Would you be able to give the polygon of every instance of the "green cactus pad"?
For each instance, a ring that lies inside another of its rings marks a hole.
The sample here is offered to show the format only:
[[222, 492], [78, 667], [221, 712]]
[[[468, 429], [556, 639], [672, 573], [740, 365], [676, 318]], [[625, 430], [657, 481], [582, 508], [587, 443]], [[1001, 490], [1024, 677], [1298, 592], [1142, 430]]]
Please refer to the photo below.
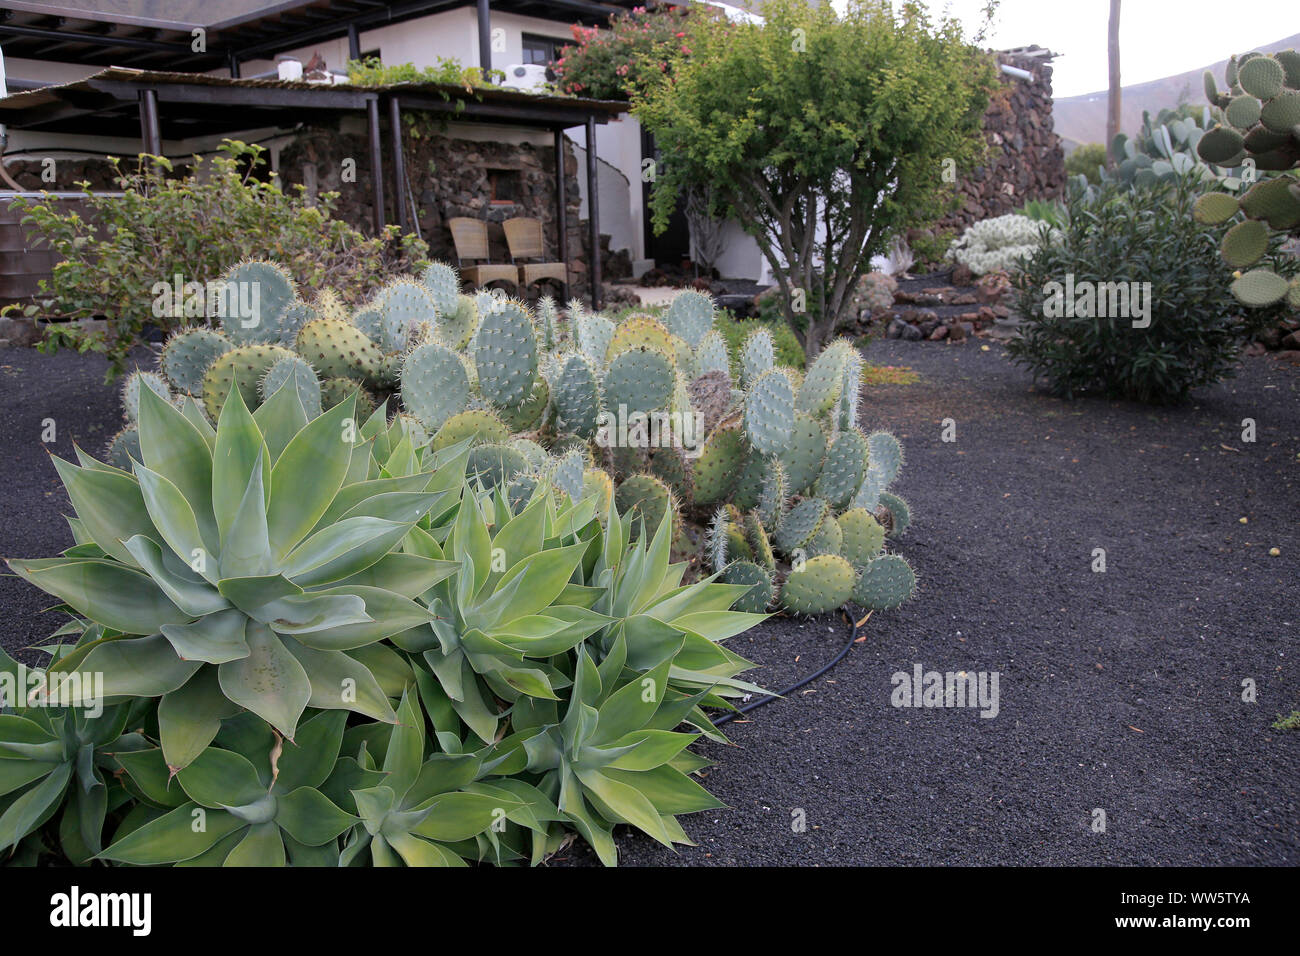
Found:
[[828, 500], [835, 508], [843, 507], [851, 500], [861, 485], [867, 465], [868, 451], [868, 438], [856, 429], [842, 432], [834, 439], [824, 461], [816, 486], [816, 494]]
[[883, 431], [876, 431], [867, 436], [869, 464], [883, 474], [886, 486], [896, 480], [904, 463], [904, 457], [901, 445], [894, 435]]
[[346, 400], [356, 391], [358, 395], [358, 416], [369, 408], [373, 407], [374, 403], [368, 392], [362, 389], [358, 392], [359, 384], [355, 379], [343, 377], [331, 377], [321, 380], [321, 405], [323, 410], [327, 411]]
[[879, 506], [876, 513], [879, 521], [882, 511], [886, 512], [888, 516], [887, 534], [893, 538], [903, 534], [910, 525], [911, 519], [910, 507], [905, 500], [898, 496], [887, 492], [882, 492], [879, 497]]
[[904, 559], [897, 555], [886, 555], [870, 561], [864, 566], [853, 588], [852, 597], [856, 603], [867, 609], [886, 610], [897, 607], [909, 599], [914, 592], [916, 583], [914, 571]]
[[837, 402], [844, 384], [843, 371], [847, 351], [853, 351], [853, 346], [847, 342], [837, 341], [829, 345], [810, 366], [799, 388], [796, 404], [798, 410], [817, 417], [829, 410]]
[[752, 384], [762, 375], [775, 367], [775, 348], [772, 336], [766, 329], [759, 328], [751, 332], [742, 344], [739, 357], [742, 375], [742, 383], [748, 386]]
[[322, 393], [321, 384], [315, 372], [307, 362], [294, 354], [279, 359], [269, 367], [259, 386], [263, 401], [267, 400], [280, 388], [287, 384], [295, 390], [309, 420], [321, 415]]
[[702, 375], [710, 371], [720, 371], [730, 376], [730, 364], [726, 341], [719, 331], [714, 330], [705, 335], [696, 347], [696, 355], [695, 366], [698, 375]]
[[675, 366], [676, 362], [676, 350], [673, 344], [671, 334], [663, 324], [653, 317], [646, 315], [634, 314], [625, 319], [615, 327], [605, 357], [607, 363], [619, 354], [632, 348], [641, 347], [649, 348], [659, 352]]
[[1291, 132], [1300, 122], [1300, 92], [1286, 91], [1265, 103], [1261, 111], [1260, 122], [1267, 128], [1275, 132]]
[[751, 445], [763, 455], [776, 455], [790, 447], [795, 423], [795, 392], [789, 375], [785, 369], [776, 368], [763, 373], [752, 384], [746, 393], [744, 419], [745, 433]]
[[830, 511], [829, 503], [819, 498], [808, 498], [798, 503], [782, 516], [775, 534], [775, 543], [786, 555], [792, 555], [796, 550], [806, 548], [817, 534]]
[[601, 469], [595, 468], [588, 468], [583, 474], [582, 498], [594, 497], [597, 503], [597, 518], [603, 522], [607, 520], [614, 500], [614, 483], [608, 473]]
[[142, 461], [139, 433], [136, 425], [129, 425], [115, 434], [108, 444], [105, 451], [105, 461], [109, 464], [122, 470], [129, 472], [133, 471], [132, 460]]
[[215, 360], [233, 347], [231, 341], [218, 331], [201, 327], [190, 327], [176, 332], [168, 340], [162, 350], [159, 361], [161, 371], [177, 390], [196, 396], [201, 395], [203, 376]]
[[1280, 301], [1288, 294], [1289, 284], [1287, 279], [1269, 270], [1260, 268], [1246, 272], [1231, 283], [1230, 289], [1234, 295], [1242, 304], [1253, 308], [1270, 306]]
[[378, 345], [383, 337], [382, 318], [380, 311], [372, 306], [368, 306], [356, 312], [350, 319], [351, 324], [355, 327], [374, 343]]
[[596, 372], [590, 362], [583, 355], [575, 353], [570, 355], [563, 361], [553, 389], [553, 398], [557, 415], [557, 427], [562, 431], [571, 433], [588, 440], [595, 434], [600, 413], [600, 393]]
[[843, 533], [838, 521], [832, 514], [827, 514], [817, 532], [804, 548], [809, 556], [840, 553], [843, 539]]
[[1261, 102], [1252, 95], [1243, 95], [1234, 98], [1230, 101], [1225, 111], [1225, 115], [1229, 123], [1238, 129], [1246, 130], [1254, 126], [1259, 121], [1261, 112]]
[[1290, 231], [1300, 225], [1300, 200], [1292, 189], [1297, 180], [1292, 177], [1280, 177], [1259, 181], [1240, 199], [1240, 207], [1250, 218], [1265, 220], [1270, 228], [1279, 231]]
[[500, 407], [516, 407], [522, 405], [530, 398], [537, 375], [538, 359], [537, 341], [531, 318], [522, 304], [508, 300], [495, 302], [493, 307], [480, 316], [479, 325], [471, 347], [480, 390], [487, 400]]
[[776, 561], [771, 543], [763, 523], [755, 512], [749, 512], [744, 515], [742, 521], [745, 537], [754, 556], [754, 560], [771, 571], [775, 571]]
[[691, 348], [697, 348], [706, 334], [713, 329], [715, 308], [712, 296], [698, 291], [688, 290], [680, 293], [673, 299], [664, 315], [664, 323], [672, 333], [686, 341]]
[[620, 514], [626, 517], [630, 515], [634, 521], [632, 537], [634, 541], [639, 533], [639, 521], [644, 520], [646, 534], [652, 537], [665, 518], [670, 520], [675, 507], [672, 494], [667, 485], [652, 475], [643, 474], [629, 477], [618, 486], [615, 493], [615, 505]]
[[1224, 193], [1208, 193], [1198, 198], [1193, 209], [1193, 215], [1197, 222], [1208, 225], [1218, 225], [1228, 221], [1237, 213], [1240, 208], [1237, 197]]
[[539, 476], [531, 473], [519, 473], [511, 480], [507, 487], [507, 500], [513, 514], [519, 514], [531, 500], [540, 482]]
[[1225, 233], [1220, 246], [1220, 254], [1225, 263], [1234, 268], [1244, 268], [1256, 262], [1267, 252], [1269, 239], [1268, 229], [1262, 222], [1255, 220], [1247, 220], [1235, 225]]
[[732, 610], [752, 613], [764, 613], [772, 602], [773, 594], [773, 583], [771, 574], [768, 570], [751, 561], [738, 560], [731, 563], [722, 571], [721, 579], [725, 584], [749, 586], [749, 590], [733, 601]]
[[455, 305], [450, 312], [439, 311], [435, 332], [436, 339], [442, 344], [454, 350], [465, 350], [469, 345], [478, 329], [479, 313], [474, 297], [461, 295], [457, 298]]
[[385, 353], [403, 352], [417, 340], [420, 329], [426, 325], [431, 328], [436, 325], [438, 312], [432, 295], [424, 285], [408, 280], [396, 280], [383, 287], [375, 297], [373, 307], [380, 315], [380, 336], [378, 344]]
[[679, 498], [689, 500], [691, 496], [691, 477], [687, 468], [685, 456], [681, 448], [673, 445], [653, 448], [649, 450], [649, 471], [667, 484]]
[[505, 443], [509, 437], [506, 427], [499, 417], [489, 411], [482, 409], [470, 409], [451, 416], [437, 431], [429, 447], [435, 451], [456, 444], [468, 438], [474, 439], [474, 444], [489, 443]]
[[561, 338], [560, 321], [555, 301], [550, 295], [544, 295], [538, 300], [537, 309], [537, 319], [536, 323], [540, 340], [540, 345], [543, 351], [550, 351], [557, 347]]
[[837, 519], [842, 533], [840, 553], [856, 567], [861, 567], [878, 556], [884, 547], [885, 531], [872, 513], [864, 508], [852, 508], [839, 515]]
[[1244, 141], [1243, 135], [1231, 127], [1218, 126], [1206, 132], [1197, 145], [1197, 150], [1202, 159], [1209, 163], [1225, 166], [1242, 152]]
[[489, 488], [508, 485], [515, 476], [528, 470], [528, 461], [520, 451], [508, 444], [485, 443], [476, 446], [471, 449], [467, 472], [468, 478], [480, 480], [484, 486]]
[[573, 322], [575, 343], [582, 354], [590, 361], [599, 366], [603, 366], [614, 332], [614, 324], [600, 313], [589, 313], [582, 311], [575, 314]]
[[138, 422], [140, 391], [145, 386], [170, 403], [173, 399], [169, 385], [163, 377], [153, 372], [136, 370], [129, 374], [123, 382], [121, 397], [124, 415], [128, 422], [133, 423]]
[[826, 439], [821, 425], [809, 415], [799, 412], [794, 416], [794, 425], [788, 445], [777, 454], [788, 480], [788, 494], [799, 494], [809, 489], [820, 473], [826, 450]]
[[576, 501], [582, 493], [584, 475], [587, 469], [587, 458], [579, 449], [572, 449], [564, 454], [555, 462], [551, 477], [553, 486]]
[[1300, 89], [1300, 52], [1292, 49], [1274, 53], [1273, 58], [1283, 67], [1285, 75], [1285, 85], [1291, 89]]
[[272, 262], [251, 260], [240, 263], [228, 270], [221, 278], [225, 290], [213, 302], [213, 317], [218, 320], [227, 337], [235, 344], [269, 344], [283, 341], [280, 320], [286, 310], [297, 298], [292, 280], [286, 271]]
[[857, 427], [858, 414], [861, 392], [862, 374], [864, 361], [862, 355], [855, 347], [846, 354], [841, 376], [842, 380], [840, 396], [836, 404], [835, 417], [837, 427], [841, 430], [853, 429]]
[[746, 459], [746, 448], [739, 428], [733, 425], [717, 428], [706, 439], [698, 457], [693, 461], [693, 496], [696, 504], [706, 505], [721, 501], [729, 495], [737, 482], [739, 472]]
[[617, 355], [609, 365], [604, 382], [604, 400], [606, 409], [616, 415], [622, 414], [649, 413], [667, 408], [677, 384], [671, 361], [657, 350], [642, 346], [631, 348]]
[[1281, 64], [1270, 57], [1257, 56], [1241, 64], [1238, 71], [1238, 83], [1245, 92], [1253, 97], [1264, 100], [1272, 99], [1282, 92], [1285, 79], [1285, 72]]
[[755, 506], [758, 518], [765, 524], [775, 526], [784, 511], [786, 501], [789, 496], [788, 481], [785, 471], [779, 460], [773, 459], [768, 462], [764, 473], [762, 486]]
[[509, 429], [513, 433], [534, 431], [541, 427], [550, 401], [550, 389], [545, 379], [539, 376], [535, 382], [531, 394], [522, 405], [513, 407], [498, 406], [496, 410]]
[[470, 393], [469, 378], [461, 358], [454, 352], [438, 344], [428, 343], [417, 347], [406, 356], [401, 373], [402, 401], [406, 408], [430, 431], [436, 433], [451, 416], [465, 409]]
[[300, 330], [296, 340], [296, 351], [315, 368], [322, 378], [341, 377], [360, 377], [371, 379], [379, 372], [383, 357], [377, 346], [358, 329], [350, 323], [334, 319], [321, 318], [308, 323]]
[[447, 317], [456, 311], [460, 294], [460, 280], [456, 269], [449, 264], [435, 261], [427, 266], [421, 277], [421, 283], [429, 293], [439, 314]]
[[843, 605], [852, 595], [856, 576], [851, 565], [840, 556], [825, 554], [809, 559], [797, 570], [792, 570], [785, 582], [780, 597], [782, 605], [791, 612], [808, 615], [828, 612]]
[[204, 377], [202, 392], [202, 398], [205, 410], [212, 420], [216, 421], [232, 387], [238, 387], [245, 404], [250, 409], [256, 409], [261, 404], [260, 385], [262, 379], [273, 364], [281, 359], [295, 357], [288, 349], [277, 345], [251, 344], [237, 347], [221, 355], [209, 368]]

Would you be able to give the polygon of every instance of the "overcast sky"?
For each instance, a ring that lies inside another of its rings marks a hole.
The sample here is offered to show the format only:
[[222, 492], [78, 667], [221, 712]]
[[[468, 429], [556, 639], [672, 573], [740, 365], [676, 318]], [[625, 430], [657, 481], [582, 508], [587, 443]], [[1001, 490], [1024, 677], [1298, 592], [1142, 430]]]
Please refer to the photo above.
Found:
[[[1122, 81], [1125, 85], [1152, 80], [1206, 66], [1228, 56], [1300, 32], [1300, 4], [1293, 0], [1123, 0], [1120, 37]], [[1103, 90], [1107, 87], [1107, 39], [1109, 0], [1001, 0], [986, 46], [999, 49], [1037, 44], [1061, 55], [1054, 63], [1053, 94], [1063, 97]], [[983, 0], [924, 0], [936, 14], [947, 9], [967, 26], [972, 35], [982, 20]]]

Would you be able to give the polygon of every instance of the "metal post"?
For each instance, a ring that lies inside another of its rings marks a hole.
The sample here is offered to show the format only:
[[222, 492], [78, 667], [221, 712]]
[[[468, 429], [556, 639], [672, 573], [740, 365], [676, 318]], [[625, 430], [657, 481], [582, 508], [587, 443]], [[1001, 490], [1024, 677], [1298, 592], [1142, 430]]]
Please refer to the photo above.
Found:
[[359, 60], [361, 55], [359, 35], [358, 29], [355, 23], [349, 23], [347, 31], [349, 54], [349, 60]]
[[589, 223], [589, 267], [591, 279], [591, 289], [592, 307], [598, 311], [601, 307], [601, 276], [598, 195], [598, 170], [596, 148], [596, 124], [594, 116], [588, 116], [586, 123], [587, 190]]
[[381, 144], [379, 116], [379, 106], [377, 97], [371, 97], [366, 102], [372, 183], [373, 188], [374, 224], [376, 235], [382, 234], [385, 226]]
[[391, 145], [393, 156], [394, 193], [397, 222], [402, 234], [409, 232], [406, 198], [406, 175], [404, 161], [400, 108], [400, 101], [398, 95], [392, 95], [388, 98]]
[[150, 88], [141, 90], [139, 94], [140, 119], [143, 144], [143, 151], [152, 155], [162, 155], [161, 138], [156, 91]]
[[477, 16], [480, 64], [485, 80], [492, 65], [491, 54], [491, 25], [489, 0], [477, 0]]
[[563, 128], [557, 128], [554, 132], [554, 148], [556, 175], [556, 198], [558, 210], [557, 218], [558, 240], [557, 248], [559, 260], [564, 263], [566, 271], [565, 292], [566, 296], [570, 294], [570, 286], [568, 279], [567, 193], [566, 188], [564, 134]]
[[240, 61], [238, 55], [232, 50], [227, 52], [227, 59], [228, 71], [231, 78], [240, 78]]

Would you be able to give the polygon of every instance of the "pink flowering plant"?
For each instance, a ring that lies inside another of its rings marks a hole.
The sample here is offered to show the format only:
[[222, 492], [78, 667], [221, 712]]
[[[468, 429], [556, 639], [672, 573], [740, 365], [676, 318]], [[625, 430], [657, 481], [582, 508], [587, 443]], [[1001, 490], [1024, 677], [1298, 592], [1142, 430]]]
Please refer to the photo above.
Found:
[[716, 16], [712, 9], [698, 5], [691, 8], [665, 5], [651, 10], [639, 7], [612, 15], [606, 28], [572, 26], [574, 42], [563, 47], [552, 68], [556, 76], [554, 86], [559, 93], [596, 99], [628, 100], [632, 91], [639, 90], [671, 73], [674, 61], [691, 53], [689, 37], [691, 22]]

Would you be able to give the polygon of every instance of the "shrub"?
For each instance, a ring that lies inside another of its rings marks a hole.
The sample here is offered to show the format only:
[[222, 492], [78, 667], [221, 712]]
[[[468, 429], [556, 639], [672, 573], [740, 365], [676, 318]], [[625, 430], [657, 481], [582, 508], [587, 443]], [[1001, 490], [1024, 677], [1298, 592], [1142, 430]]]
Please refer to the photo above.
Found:
[[495, 81], [505, 76], [500, 70], [488, 70], [489, 76], [486, 81], [481, 67], [463, 67], [458, 59], [437, 57], [435, 65], [418, 68], [411, 63], [386, 65], [377, 57], [370, 57], [363, 60], [350, 60], [347, 64], [348, 81], [352, 84], [362, 86], [385, 86], [402, 83], [427, 83], [460, 86], [470, 90], [476, 87], [490, 86]]
[[541, 862], [576, 830], [608, 865], [616, 861], [612, 827], [631, 824], [667, 846], [688, 841], [675, 815], [722, 806], [689, 775], [707, 763], [686, 749], [700, 734], [724, 741], [704, 710], [758, 688], [736, 678], [750, 664], [720, 644], [763, 618], [728, 608], [747, 588], [709, 581], [679, 588], [683, 567], [669, 563], [669, 523], [652, 536], [634, 534], [632, 519], [600, 511], [595, 496], [574, 499], [541, 482], [519, 499], [464, 479], [474, 456], [466, 441], [432, 450], [410, 418], [387, 419], [382, 409], [357, 428], [353, 397], [310, 422], [295, 388], [280, 387], [252, 414], [235, 390], [213, 429], [191, 398], [173, 406], [148, 390], [140, 393], [140, 456], [128, 473], [80, 455], [80, 464], [55, 460], [76, 510], [73, 547], [57, 558], [9, 561], [16, 573], [62, 600], [73, 619], [52, 640], [73, 637], [34, 678], [0, 652], [0, 851], [24, 863], [98, 860], [131, 865], [463, 865], [466, 861]]
[[1022, 260], [1034, 253], [1050, 234], [1044, 232], [1039, 221], [1023, 215], [1007, 214], [973, 223], [949, 248], [948, 257], [970, 269], [976, 275], [997, 271], [1012, 272], [1019, 268]]
[[[1055, 242], [1043, 245], [1021, 264], [1023, 271], [1016, 281], [1017, 310], [1024, 319], [1021, 338], [1008, 342], [1008, 350], [1016, 361], [1046, 378], [1054, 392], [1066, 396], [1094, 393], [1149, 402], [1172, 402], [1184, 398], [1190, 389], [1226, 377], [1249, 332], [1238, 320], [1232, 299], [1220, 281], [1216, 242], [1190, 219], [1196, 189], [1189, 180], [1181, 180], [1136, 191], [1111, 183], [1092, 193], [1072, 192], [1067, 202], [1068, 223]], [[1141, 328], [1143, 310], [1150, 323]]]
[[1088, 143], [1075, 148], [1065, 160], [1065, 169], [1067, 174], [1071, 176], [1083, 176], [1090, 184], [1097, 185], [1100, 181], [1099, 169], [1105, 165], [1107, 159], [1105, 146], [1097, 143]]
[[144, 328], [153, 325], [167, 331], [203, 319], [202, 295], [179, 316], [158, 305], [159, 292], [180, 276], [182, 283], [206, 283], [246, 257], [274, 255], [305, 289], [332, 288], [352, 303], [379, 286], [389, 274], [416, 266], [427, 254], [427, 247], [412, 235], [397, 239], [397, 227], [390, 227], [383, 238], [368, 238], [341, 220], [330, 218], [338, 194], [324, 193], [309, 205], [300, 187], [285, 193], [273, 172], [265, 182], [256, 178], [257, 167], [264, 165], [264, 147], [227, 140], [211, 160], [195, 156], [194, 165], [182, 176], [173, 175], [173, 165], [163, 157], [142, 156], [139, 171], [119, 173], [118, 185], [124, 196], [93, 195], [87, 200], [90, 218], [63, 211], [56, 202], [19, 198], [14, 205], [25, 213], [23, 220], [62, 258], [41, 288], [64, 314], [76, 317], [104, 316], [109, 324], [107, 336], [87, 332], [74, 323], [48, 325], [43, 347], [50, 352], [62, 346], [103, 352], [110, 361], [109, 380], [123, 372], [127, 354]]
[[574, 42], [563, 47], [552, 67], [555, 88], [562, 93], [607, 100], [628, 100], [631, 91], [643, 88], [657, 77], [669, 75], [676, 58], [690, 54], [687, 36], [688, 20], [721, 15], [708, 6], [698, 4], [693, 6], [665, 6], [650, 10], [642, 6], [612, 15], [605, 30], [576, 24], [571, 27]]

